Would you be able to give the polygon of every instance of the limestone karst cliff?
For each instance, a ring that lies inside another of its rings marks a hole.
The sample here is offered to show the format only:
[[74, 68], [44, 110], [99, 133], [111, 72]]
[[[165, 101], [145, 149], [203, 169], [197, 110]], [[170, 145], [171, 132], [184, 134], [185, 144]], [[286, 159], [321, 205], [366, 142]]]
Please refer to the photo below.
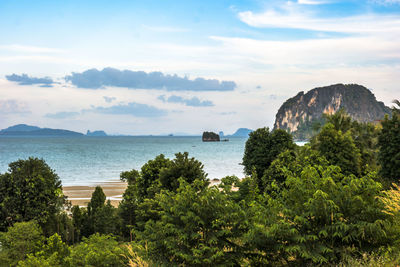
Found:
[[319, 120], [324, 113], [332, 114], [342, 108], [354, 119], [360, 122], [369, 122], [382, 119], [386, 113], [390, 113], [390, 109], [381, 102], [377, 101], [374, 95], [370, 90], [363, 86], [355, 84], [336, 84], [328, 86], [316, 88], [311, 90], [306, 93], [300, 92], [295, 96], [289, 99], [279, 108], [274, 125], [274, 129], [284, 129], [293, 133], [295, 137], [301, 139], [309, 137], [304, 132], [311, 127], [312, 123]]

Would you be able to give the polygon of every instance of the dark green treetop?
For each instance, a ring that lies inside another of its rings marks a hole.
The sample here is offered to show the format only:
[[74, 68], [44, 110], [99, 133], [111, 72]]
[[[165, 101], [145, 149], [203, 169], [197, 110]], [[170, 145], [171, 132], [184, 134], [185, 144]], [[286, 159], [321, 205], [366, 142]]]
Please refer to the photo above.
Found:
[[242, 245], [239, 238], [246, 230], [245, 214], [238, 204], [231, 200], [227, 194], [222, 193], [215, 187], [207, 187], [204, 181], [197, 179], [190, 185], [180, 177], [179, 181], [180, 185], [176, 193], [169, 191], [163, 191], [155, 196], [159, 207], [159, 220], [155, 221], [151, 220], [147, 221], [144, 232], [138, 233], [141, 240], [145, 240], [150, 254], [154, 262], [167, 265], [204, 266], [214, 266], [218, 265], [231, 266], [239, 265], [242, 258]]
[[[400, 178], [400, 114], [399, 109], [394, 107], [392, 110], [392, 117], [386, 116], [382, 122], [382, 129], [380, 133], [378, 138], [379, 152], [379, 161], [381, 166], [380, 173], [389, 183], [393, 182], [398, 183]], [[398, 100], [396, 104], [400, 104]]]
[[249, 138], [246, 142], [244, 155], [243, 160], [244, 170], [247, 175], [251, 175], [254, 171], [258, 178], [258, 184], [262, 192], [263, 188], [263, 185], [260, 178], [264, 175], [265, 170], [267, 170], [274, 159], [282, 152], [288, 149], [293, 149], [295, 146], [291, 135], [285, 131], [280, 129], [270, 132], [268, 128], [261, 128], [249, 134]]
[[49, 219], [62, 209], [65, 199], [62, 192], [61, 182], [57, 174], [47, 165], [43, 159], [33, 158], [15, 161], [9, 164], [8, 172], [0, 175], [0, 230], [5, 230], [7, 226], [13, 225], [16, 222], [35, 220], [43, 227], [49, 220]]

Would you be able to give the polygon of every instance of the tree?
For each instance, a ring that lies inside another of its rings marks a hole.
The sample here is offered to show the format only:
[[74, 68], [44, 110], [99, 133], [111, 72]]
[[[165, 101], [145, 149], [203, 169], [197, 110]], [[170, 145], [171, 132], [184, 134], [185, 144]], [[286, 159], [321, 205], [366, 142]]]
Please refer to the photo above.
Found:
[[72, 221], [74, 228], [74, 238], [73, 243], [78, 242], [81, 240], [82, 232], [85, 222], [86, 219], [87, 221], [87, 211], [85, 208], [81, 208], [77, 205], [76, 205], [71, 208], [72, 215]]
[[129, 182], [128, 186], [123, 195], [123, 199], [119, 207], [119, 213], [123, 221], [123, 227], [124, 235], [130, 234], [132, 239], [131, 231], [133, 228], [142, 229], [148, 220], [158, 220], [158, 205], [154, 198], [161, 190], [176, 191], [179, 186], [178, 178], [181, 178], [191, 184], [196, 178], [204, 181], [204, 186], [208, 186], [207, 174], [204, 172], [202, 163], [194, 158], [190, 158], [187, 152], [175, 154], [175, 159], [171, 160], [162, 155], [157, 156], [154, 160], [150, 160], [143, 165], [140, 172], [133, 170], [121, 173], [121, 179]]
[[168, 167], [171, 161], [162, 154], [159, 154], [154, 160], [150, 160], [142, 166], [141, 171], [134, 170], [122, 172], [120, 176], [122, 181], [128, 181], [128, 187], [131, 186], [129, 191], [135, 194], [135, 197], [139, 199], [143, 199], [147, 197], [153, 197], [155, 193], [159, 192], [159, 188], [160, 184], [159, 175], [162, 169]]
[[132, 184], [128, 184], [127, 188], [123, 194], [123, 198], [118, 207], [118, 214], [122, 221], [122, 234], [127, 237], [128, 235], [130, 238], [130, 242], [131, 240], [132, 242], [133, 238], [131, 231], [135, 225], [136, 223], [136, 213], [139, 203], [138, 199], [135, 194], [135, 186]]
[[379, 154], [378, 156], [379, 162], [381, 166], [380, 173], [388, 182], [389, 184], [393, 182], [398, 183], [400, 178], [400, 113], [393, 109], [392, 112], [392, 117], [386, 116], [382, 122], [382, 129], [378, 137]]
[[65, 201], [62, 191], [61, 182], [57, 174], [46, 164], [44, 160], [35, 158], [30, 158], [27, 160], [20, 160], [10, 163], [8, 172], [0, 175], [0, 230], [4, 231], [6, 227], [12, 225], [16, 222], [35, 220], [45, 229], [45, 224], [48, 223], [50, 217], [54, 215], [61, 210]]
[[250, 258], [253, 265], [276, 265], [280, 264], [304, 266], [339, 262], [346, 253], [354, 254], [370, 252], [379, 248], [392, 246], [399, 237], [399, 230], [393, 227], [394, 223], [393, 216], [385, 212], [384, 203], [378, 199], [383, 196], [382, 191], [382, 185], [376, 181], [376, 172], [358, 178], [353, 175], [345, 176], [337, 166], [326, 167], [315, 165], [309, 165], [303, 167], [299, 175], [283, 168], [282, 172], [287, 172], [285, 185], [277, 195], [264, 195], [264, 200], [250, 207], [250, 229], [245, 238], [247, 246], [258, 252]]
[[353, 139], [355, 145], [358, 149], [360, 153], [360, 169], [365, 175], [369, 171], [377, 169], [377, 134], [378, 132], [375, 126], [371, 123], [361, 123], [355, 120], [352, 120], [350, 116], [346, 112], [344, 109], [341, 109], [334, 114], [330, 115], [324, 114], [327, 123], [331, 123], [334, 127], [336, 131], [340, 131], [345, 135], [348, 131]]
[[344, 173], [348, 175], [353, 174], [357, 176], [361, 174], [361, 158], [359, 150], [355, 145], [352, 137], [349, 131], [343, 134], [340, 130], [336, 130], [334, 125], [328, 122], [322, 129], [319, 134], [314, 137], [312, 141], [312, 148], [316, 150], [329, 161], [332, 165], [336, 165], [340, 167]]
[[285, 187], [285, 182], [289, 174], [293, 175], [300, 176], [302, 171], [305, 166], [318, 166], [321, 168], [327, 168], [329, 164], [325, 157], [321, 156], [319, 152], [311, 148], [309, 144], [305, 144], [304, 146], [299, 146], [292, 150], [288, 150], [282, 153], [274, 160], [270, 166], [265, 172], [262, 178], [262, 182], [265, 188], [268, 193], [272, 193], [272, 191], [279, 191]]
[[63, 242], [60, 236], [57, 233], [47, 238], [41, 250], [33, 254], [29, 254], [25, 260], [18, 263], [18, 267], [45, 267], [66, 266], [65, 258], [70, 255], [70, 250], [68, 245]]
[[[207, 174], [203, 171], [204, 166], [202, 163], [194, 158], [189, 158], [188, 152], [174, 154], [176, 158], [172, 160], [168, 166], [160, 170], [159, 176], [161, 184], [161, 188], [166, 189], [172, 191], [176, 191], [179, 186], [179, 178], [183, 178], [186, 182], [191, 183], [197, 179], [204, 181], [208, 180], [207, 179]], [[209, 183], [204, 183], [207, 185]]]
[[43, 244], [44, 238], [42, 231], [40, 227], [36, 221], [30, 221], [28, 222], [22, 222], [16, 223], [11, 227], [9, 227], [7, 232], [0, 233], [0, 266], [16, 266], [18, 262], [25, 259], [28, 254], [37, 252], [41, 249]]
[[350, 130], [353, 126], [353, 122], [351, 118], [343, 108], [342, 108], [333, 114], [323, 114], [324, 120], [325, 118], [326, 123], [330, 123], [334, 126], [335, 130], [339, 131], [339, 130], [343, 133], [345, 133]]
[[249, 134], [249, 138], [246, 142], [244, 155], [242, 164], [244, 165], [244, 170], [247, 175], [251, 175], [254, 170], [258, 178], [258, 185], [261, 192], [263, 191], [263, 186], [261, 178], [272, 162], [280, 153], [288, 149], [293, 149], [295, 146], [291, 135], [285, 131], [280, 129], [270, 132], [268, 128], [261, 128]]
[[[85, 236], [95, 233], [107, 234], [116, 233], [118, 226], [118, 221], [116, 209], [111, 205], [110, 199], [105, 204], [106, 196], [100, 186], [97, 186], [92, 194], [91, 200], [88, 204], [86, 222], [84, 222], [85, 228], [84, 226], [83, 232]], [[77, 216], [80, 214], [76, 214]]]
[[90, 216], [94, 215], [97, 211], [103, 207], [105, 203], [106, 197], [101, 186], [96, 186], [96, 187], [93, 193], [90, 201], [88, 204], [88, 215]]
[[161, 265], [207, 266], [224, 265], [230, 266], [239, 265], [243, 256], [240, 237], [246, 230], [245, 214], [238, 204], [230, 200], [229, 196], [220, 191], [215, 187], [210, 188], [205, 185], [205, 181], [198, 179], [191, 184], [180, 178], [180, 185], [176, 193], [165, 190], [155, 196], [160, 208], [158, 221], [149, 220], [146, 224], [144, 231], [138, 233], [141, 239], [146, 242], [149, 254], [153, 261]]
[[79, 266], [114, 267], [125, 266], [127, 262], [126, 257], [127, 253], [126, 249], [122, 246], [119, 245], [115, 238], [109, 235], [101, 235], [97, 233], [87, 238], [83, 238], [83, 241], [77, 245], [71, 248], [71, 253], [65, 260], [69, 265], [67, 266]]

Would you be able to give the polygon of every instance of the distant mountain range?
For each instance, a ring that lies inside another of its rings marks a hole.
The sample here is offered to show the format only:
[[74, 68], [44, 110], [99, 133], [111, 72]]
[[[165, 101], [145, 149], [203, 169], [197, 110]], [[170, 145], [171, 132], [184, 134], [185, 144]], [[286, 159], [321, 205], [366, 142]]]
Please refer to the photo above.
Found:
[[[7, 128], [0, 131], [0, 136], [79, 136], [100, 137], [109, 136], [105, 132], [101, 130], [93, 131], [88, 130], [86, 135], [82, 133], [68, 130], [61, 129], [41, 128], [40, 127], [23, 124], [19, 124], [17, 125], [11, 126]], [[221, 137], [247, 137], [253, 130], [245, 128], [239, 128], [236, 132], [230, 135], [224, 136], [222, 131], [220, 133]], [[186, 134], [180, 133], [182, 134], [171, 134], [167, 136], [197, 136], [193, 135]], [[112, 135], [115, 136], [133, 136], [131, 135]], [[145, 135], [143, 136], [153, 136], [153, 135]], [[155, 137], [160, 135], [154, 135]]]
[[[36, 126], [32, 126], [24, 124], [19, 124], [7, 128], [0, 131], [0, 136], [85, 136], [83, 133], [67, 130], [61, 129], [41, 128]], [[96, 131], [92, 132], [88, 131], [86, 136], [107, 136], [107, 134], [103, 131]]]

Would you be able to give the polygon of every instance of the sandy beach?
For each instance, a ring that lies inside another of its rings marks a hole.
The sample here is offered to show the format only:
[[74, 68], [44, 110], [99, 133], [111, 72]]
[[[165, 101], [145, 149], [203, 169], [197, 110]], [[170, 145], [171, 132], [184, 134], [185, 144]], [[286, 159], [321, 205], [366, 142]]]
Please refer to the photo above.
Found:
[[[68, 196], [68, 200], [73, 204], [71, 205], [87, 206], [87, 204], [90, 200], [93, 192], [96, 186], [97, 185], [91, 186], [64, 186], [63, 189], [64, 195]], [[106, 196], [111, 202], [113, 206], [117, 207], [119, 203], [122, 199], [122, 195], [127, 187], [127, 183], [119, 181], [113, 181], [109, 182], [105, 182], [98, 185], [102, 187], [102, 188]]]
[[[95, 189], [96, 185], [91, 186], [64, 186], [63, 189], [64, 195], [68, 196], [68, 200], [73, 204], [71, 205], [87, 206], [87, 205], [91, 198], [92, 194]], [[102, 188], [106, 196], [111, 202], [113, 206], [117, 207], [119, 203], [122, 199], [122, 195], [127, 187], [127, 183], [119, 181], [109, 181], [111, 182], [106, 182], [99, 184]], [[217, 180], [210, 180], [210, 186], [216, 185], [221, 181]]]

